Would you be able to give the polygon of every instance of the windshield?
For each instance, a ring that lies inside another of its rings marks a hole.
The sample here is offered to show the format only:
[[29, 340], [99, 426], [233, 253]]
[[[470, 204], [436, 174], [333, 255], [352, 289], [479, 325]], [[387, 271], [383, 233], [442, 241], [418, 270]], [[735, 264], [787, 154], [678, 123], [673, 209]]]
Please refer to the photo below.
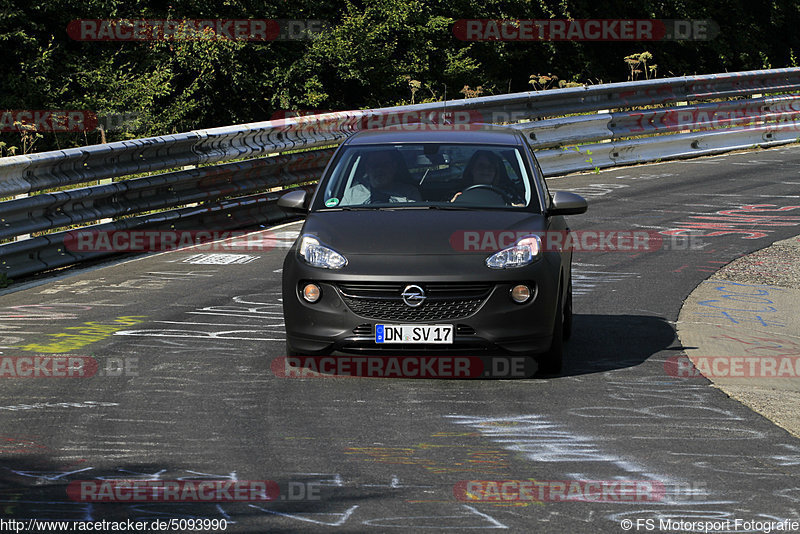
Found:
[[322, 185], [323, 189], [315, 204], [314, 209], [342, 209], [417, 208], [424, 207], [450, 209], [485, 208], [500, 209], [515, 209], [540, 206], [521, 151], [515, 146], [423, 143], [421, 144], [357, 145], [344, 148], [328, 178]]

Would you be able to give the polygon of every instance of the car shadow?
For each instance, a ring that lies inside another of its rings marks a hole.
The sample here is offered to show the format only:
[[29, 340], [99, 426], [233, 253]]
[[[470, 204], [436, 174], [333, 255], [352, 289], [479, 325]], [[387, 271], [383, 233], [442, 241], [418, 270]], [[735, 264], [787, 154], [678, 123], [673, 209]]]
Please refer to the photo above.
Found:
[[574, 314], [571, 339], [565, 344], [565, 361], [561, 376], [568, 376], [602, 372], [640, 365], [654, 355], [662, 351], [668, 351], [667, 357], [672, 356], [685, 348], [680, 345], [674, 326], [661, 317], [642, 315], [620, 315]]

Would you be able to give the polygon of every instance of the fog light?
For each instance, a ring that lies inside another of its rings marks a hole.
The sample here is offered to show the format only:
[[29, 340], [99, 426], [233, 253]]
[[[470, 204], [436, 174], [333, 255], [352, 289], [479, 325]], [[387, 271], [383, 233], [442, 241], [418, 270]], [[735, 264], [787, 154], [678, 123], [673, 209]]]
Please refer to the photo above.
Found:
[[531, 292], [529, 287], [525, 285], [520, 284], [512, 288], [511, 293], [511, 299], [518, 303], [523, 303], [529, 300], [531, 296]]
[[321, 297], [321, 292], [320, 288], [316, 284], [310, 283], [305, 286], [303, 290], [303, 296], [306, 301], [313, 303], [317, 301]]

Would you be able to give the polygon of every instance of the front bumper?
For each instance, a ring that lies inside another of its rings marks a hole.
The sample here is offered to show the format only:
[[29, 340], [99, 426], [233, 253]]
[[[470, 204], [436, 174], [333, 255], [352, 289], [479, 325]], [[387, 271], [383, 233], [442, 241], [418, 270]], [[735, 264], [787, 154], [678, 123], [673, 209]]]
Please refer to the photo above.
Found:
[[[283, 271], [283, 306], [287, 340], [292, 350], [306, 355], [325, 354], [333, 352], [364, 353], [368, 352], [401, 354], [410, 353], [484, 354], [498, 351], [508, 354], [527, 354], [544, 352], [550, 347], [555, 316], [561, 263], [559, 254], [549, 254], [530, 266], [505, 270], [475, 269], [475, 257], [417, 258], [411, 263], [386, 261], [380, 275], [360, 274], [312, 268], [300, 260], [292, 249], [287, 256]], [[380, 316], [386, 309], [379, 306], [376, 311], [368, 306], [353, 306], [353, 301], [341, 289], [347, 283], [376, 283], [415, 284], [424, 287], [454, 281], [452, 274], [422, 276], [424, 272], [471, 273], [476, 274], [459, 276], [457, 283], [475, 282], [488, 287], [488, 291], [477, 306], [456, 306], [452, 316], [423, 314], [427, 302], [420, 306], [419, 320], [414, 317], [414, 309], [401, 315]], [[445, 345], [377, 344], [374, 340], [374, 324], [413, 324], [453, 324], [455, 328], [454, 343]], [[511, 287], [523, 282], [534, 290], [532, 299], [523, 304], [514, 303], [510, 297]], [[321, 298], [312, 305], [301, 298], [301, 285], [314, 281], [321, 289]]]

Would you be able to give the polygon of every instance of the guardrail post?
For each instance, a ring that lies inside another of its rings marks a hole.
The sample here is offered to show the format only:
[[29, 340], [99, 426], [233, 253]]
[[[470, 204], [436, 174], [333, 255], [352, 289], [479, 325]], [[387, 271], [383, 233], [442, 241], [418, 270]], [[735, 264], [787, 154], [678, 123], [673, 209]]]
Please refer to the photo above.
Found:
[[[101, 135], [101, 144], [107, 144], [104, 125], [98, 125], [98, 129]], [[107, 185], [113, 183], [113, 178], [108, 178], [104, 179], [99, 179], [97, 185]], [[98, 220], [97, 224], [103, 224], [108, 223], [114, 221], [111, 217]]]
[[[27, 239], [28, 239], [32, 236], [29, 234], [21, 234], [23, 235], [14, 236], [13, 241], [21, 241]], [[14, 196], [14, 200], [25, 198], [29, 197], [30, 195], [26, 193]]]
[[[198, 167], [195, 165], [186, 165], [181, 167], [182, 170], [190, 170], [195, 169]], [[187, 204], [186, 203], [185, 207], [195, 207], [199, 205], [198, 201], [193, 203]]]

